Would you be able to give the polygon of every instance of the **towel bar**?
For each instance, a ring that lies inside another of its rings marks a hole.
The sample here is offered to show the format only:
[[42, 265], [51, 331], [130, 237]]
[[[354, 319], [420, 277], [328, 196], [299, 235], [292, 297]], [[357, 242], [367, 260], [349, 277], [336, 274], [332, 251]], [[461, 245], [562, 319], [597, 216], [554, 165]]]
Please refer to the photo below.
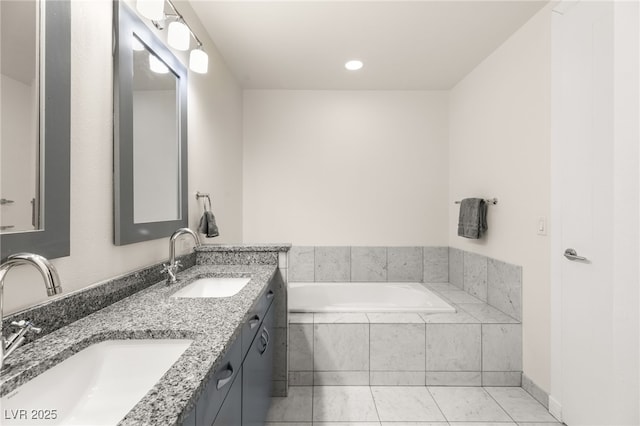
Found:
[[[490, 199], [486, 199], [484, 200], [486, 204], [495, 205], [498, 203], [498, 199], [497, 198], [494, 198]], [[455, 201], [455, 204], [459, 204], [462, 202], [460, 201]]]
[[[198, 191], [197, 191], [195, 196], [198, 201], [201, 198], [206, 198], [207, 202], [208, 200], [209, 207], [209, 211], [211, 211], [212, 205], [210, 195], [207, 193], [202, 193]], [[205, 211], [206, 209], [206, 204], [205, 206]]]

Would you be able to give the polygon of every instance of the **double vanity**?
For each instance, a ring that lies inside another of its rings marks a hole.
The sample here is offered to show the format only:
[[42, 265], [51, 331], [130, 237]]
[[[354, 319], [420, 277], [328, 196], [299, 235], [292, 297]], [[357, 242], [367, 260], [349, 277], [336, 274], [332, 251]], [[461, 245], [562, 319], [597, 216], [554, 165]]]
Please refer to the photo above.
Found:
[[[274, 328], [277, 316], [285, 315], [286, 297], [277, 260], [289, 247], [232, 248], [207, 250], [206, 246], [195, 255], [196, 265], [177, 273], [178, 283], [170, 284], [162, 280], [89, 315], [46, 334], [18, 349], [6, 361], [1, 378], [2, 424], [64, 424], [229, 425], [256, 425], [264, 423], [272, 390], [272, 377], [277, 346], [286, 347], [286, 342], [278, 341]], [[62, 306], [63, 297], [49, 303]]]

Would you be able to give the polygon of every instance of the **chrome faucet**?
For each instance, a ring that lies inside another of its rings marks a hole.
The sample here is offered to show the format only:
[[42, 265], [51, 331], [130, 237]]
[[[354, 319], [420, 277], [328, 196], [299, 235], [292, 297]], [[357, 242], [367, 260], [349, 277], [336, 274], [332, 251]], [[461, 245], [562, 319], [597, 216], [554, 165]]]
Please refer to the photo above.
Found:
[[190, 235], [195, 239], [196, 247], [200, 246], [200, 240], [197, 234], [188, 228], [180, 228], [173, 233], [170, 238], [169, 245], [169, 263], [163, 265], [164, 267], [162, 272], [166, 272], [168, 275], [167, 283], [171, 284], [177, 282], [176, 276], [179, 266], [181, 266], [180, 262], [175, 260], [175, 244], [177, 239], [182, 235], [186, 234]]
[[30, 331], [38, 333], [42, 330], [35, 327], [31, 322], [22, 320], [18, 322], [13, 322], [12, 325], [17, 326], [19, 331], [10, 335], [6, 340], [2, 329], [3, 309], [3, 297], [4, 279], [8, 271], [14, 267], [20, 265], [32, 265], [41, 273], [47, 290], [47, 295], [51, 297], [62, 292], [59, 277], [55, 268], [47, 259], [40, 255], [28, 253], [19, 253], [8, 256], [6, 262], [0, 265], [0, 361], [0, 371], [4, 366], [4, 362], [7, 357], [24, 342], [26, 334]]

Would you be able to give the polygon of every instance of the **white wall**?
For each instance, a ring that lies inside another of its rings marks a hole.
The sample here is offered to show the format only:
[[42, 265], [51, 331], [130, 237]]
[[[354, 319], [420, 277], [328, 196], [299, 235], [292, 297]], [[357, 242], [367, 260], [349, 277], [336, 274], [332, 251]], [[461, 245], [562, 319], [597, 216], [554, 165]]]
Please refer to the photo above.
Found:
[[[118, 247], [113, 245], [113, 168], [112, 43], [112, 1], [98, 0], [90, 2], [72, 2], [71, 103], [71, 256], [53, 261], [60, 275], [65, 293], [88, 286], [93, 283], [168, 259], [168, 238]], [[188, 4], [180, 2], [178, 8], [202, 40], [210, 58], [209, 74], [203, 75], [189, 74], [189, 195], [198, 190], [211, 192], [218, 201], [215, 205], [221, 236], [218, 242], [237, 242], [242, 240], [241, 218], [242, 206], [240, 195], [242, 178], [241, 116], [242, 98], [240, 89], [204, 31], [195, 20]], [[24, 268], [10, 270], [5, 282], [4, 291], [5, 313], [12, 312], [46, 299], [46, 293], [37, 272]], [[195, 197], [190, 196], [189, 224], [193, 228], [197, 226], [200, 213]]]
[[[547, 392], [550, 386], [550, 244], [548, 236], [537, 236], [538, 217], [550, 217], [550, 9], [545, 7], [452, 89], [450, 98], [449, 201], [449, 245], [523, 266], [523, 351], [524, 373]], [[480, 241], [467, 240], [457, 236], [458, 207], [453, 202], [462, 198], [475, 197], [497, 197], [500, 203], [489, 207], [487, 238]], [[548, 224], [550, 233], [553, 224]]]
[[447, 221], [447, 183], [448, 92], [392, 91], [244, 91], [244, 240], [250, 242], [266, 242], [283, 241], [298, 245], [447, 245], [447, 231], [442, 225]]

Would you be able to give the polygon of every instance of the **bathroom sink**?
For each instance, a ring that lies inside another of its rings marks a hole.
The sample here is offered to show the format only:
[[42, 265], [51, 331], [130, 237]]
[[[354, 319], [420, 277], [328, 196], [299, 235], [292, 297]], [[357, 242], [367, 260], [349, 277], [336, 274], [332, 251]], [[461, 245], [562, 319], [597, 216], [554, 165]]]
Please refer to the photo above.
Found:
[[181, 298], [223, 298], [232, 296], [238, 293], [251, 279], [247, 277], [234, 278], [230, 277], [209, 277], [207, 278], [200, 278], [191, 283], [175, 293], [170, 297]]
[[31, 425], [35, 424], [58, 425], [116, 425], [145, 395], [161, 378], [191, 344], [192, 340], [174, 339], [151, 339], [147, 340], [110, 340], [94, 344], [77, 353], [32, 379], [0, 399], [0, 405], [2, 416], [2, 425]]

